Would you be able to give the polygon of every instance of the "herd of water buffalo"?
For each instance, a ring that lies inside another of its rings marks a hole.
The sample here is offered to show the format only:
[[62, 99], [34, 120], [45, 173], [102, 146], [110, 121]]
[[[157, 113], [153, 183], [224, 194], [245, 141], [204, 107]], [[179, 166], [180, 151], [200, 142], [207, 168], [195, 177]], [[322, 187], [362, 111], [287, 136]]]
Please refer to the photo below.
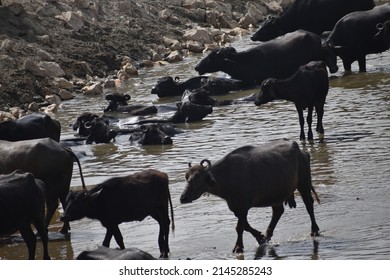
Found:
[[[322, 122], [325, 102], [329, 87], [328, 70], [332, 73], [338, 72], [337, 57], [341, 58], [345, 71], [351, 71], [351, 63], [358, 61], [360, 71], [366, 71], [366, 55], [386, 51], [390, 46], [390, 3], [378, 6], [371, 0], [296, 0], [288, 10], [278, 17], [267, 19], [250, 39], [263, 42], [245, 51], [238, 51], [232, 47], [222, 47], [213, 50], [196, 65], [195, 69], [200, 75], [184, 81], [170, 77], [161, 77], [150, 92], [162, 99], [168, 96], [182, 96], [182, 101], [176, 104], [150, 105], [131, 104], [129, 94], [107, 94], [106, 99], [109, 103], [103, 115], [85, 112], [74, 121], [73, 128], [80, 137], [78, 141], [61, 139], [61, 124], [46, 114], [36, 113], [25, 116], [15, 121], [0, 122], [0, 175], [0, 200], [0, 235], [7, 235], [19, 230], [28, 248], [28, 259], [35, 259], [36, 237], [30, 225], [35, 225], [43, 245], [43, 259], [49, 259], [47, 228], [60, 201], [64, 210], [62, 233], [67, 234], [70, 228], [69, 222], [87, 217], [99, 220], [106, 229], [103, 246], [108, 247], [113, 236], [121, 250], [125, 248], [118, 224], [125, 222], [139, 220], [151, 215], [160, 225], [158, 240], [161, 259], [169, 256], [169, 238], [170, 224], [174, 231], [174, 217], [167, 174], [151, 169], [125, 176], [108, 179], [89, 190], [85, 187], [80, 161], [70, 147], [76, 144], [108, 143], [119, 134], [128, 134], [130, 141], [145, 145], [173, 144], [172, 136], [179, 132], [174, 124], [200, 121], [213, 111], [213, 107], [250, 102], [258, 106], [277, 99], [282, 99], [294, 102], [299, 116], [301, 141], [306, 139], [303, 110], [308, 109], [307, 122], [308, 126], [307, 139], [314, 140], [311, 127], [313, 109], [317, 114], [316, 130], [322, 138], [325, 133]], [[319, 228], [315, 220], [312, 194], [320, 202], [311, 182], [310, 155], [301, 149], [295, 141], [277, 141], [257, 146], [246, 146], [238, 148], [213, 164], [207, 159], [196, 165], [190, 166], [185, 176], [187, 184], [180, 198], [181, 203], [187, 203], [195, 200], [207, 192], [225, 199], [229, 208], [239, 220], [236, 227], [237, 239], [232, 252], [241, 253], [244, 247], [242, 237], [244, 231], [250, 232], [260, 244], [271, 239], [275, 227], [284, 211], [284, 204], [295, 207], [294, 191], [299, 190], [311, 220], [311, 235], [319, 235]], [[252, 228], [246, 219], [250, 207], [272, 207], [272, 218], [265, 235]], [[128, 258], [151, 258], [148, 254], [132, 250], [116, 252], [102, 248], [91, 254], [84, 252], [79, 258], [127, 258], [123, 252], [130, 252]], [[212, 97], [234, 91], [259, 88], [258, 93], [240, 99], [220, 101]], [[69, 192], [74, 162], [78, 163], [83, 190]], [[144, 116], [126, 127], [116, 127], [118, 118], [109, 115], [113, 112], [122, 112], [124, 116]], [[160, 119], [147, 117], [162, 112], [173, 112], [171, 117]], [[220, 71], [228, 74], [229, 78], [213, 77], [203, 75]], [[270, 176], [277, 169], [280, 176]], [[241, 172], [229, 172], [234, 168]]]

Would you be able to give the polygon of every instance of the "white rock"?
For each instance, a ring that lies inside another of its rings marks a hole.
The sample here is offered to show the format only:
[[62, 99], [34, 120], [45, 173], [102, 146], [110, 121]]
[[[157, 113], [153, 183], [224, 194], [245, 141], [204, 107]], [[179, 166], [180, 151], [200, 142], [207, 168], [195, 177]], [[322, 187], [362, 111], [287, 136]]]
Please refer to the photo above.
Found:
[[183, 34], [183, 39], [187, 41], [197, 41], [203, 44], [210, 44], [214, 42], [213, 38], [209, 33], [207, 30], [198, 28], [200, 29], [193, 29], [186, 31], [184, 35]]

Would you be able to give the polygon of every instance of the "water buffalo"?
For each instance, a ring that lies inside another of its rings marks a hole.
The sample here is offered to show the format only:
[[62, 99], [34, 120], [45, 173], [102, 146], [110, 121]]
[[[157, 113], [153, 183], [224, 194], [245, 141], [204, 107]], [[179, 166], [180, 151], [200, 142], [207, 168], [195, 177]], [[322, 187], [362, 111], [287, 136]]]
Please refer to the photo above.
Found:
[[111, 128], [110, 123], [110, 117], [103, 115], [104, 116], [99, 116], [95, 114], [89, 112], [85, 112], [78, 117], [73, 125], [73, 130], [78, 131], [78, 135], [82, 137], [86, 137], [86, 144], [99, 143], [108, 143], [116, 137], [117, 131]]
[[152, 94], [156, 94], [160, 97], [173, 96], [182, 96], [186, 90], [196, 90], [202, 88], [206, 89], [211, 95], [220, 95], [235, 91], [249, 89], [255, 86], [251, 83], [246, 83], [243, 81], [228, 78], [220, 77], [214, 77], [200, 76], [191, 78], [181, 83], [176, 76], [175, 81], [172, 77], [168, 76], [159, 79], [156, 86], [154, 86], [152, 90]]
[[314, 33], [320, 36], [324, 31], [328, 31], [332, 30], [337, 21], [345, 15], [351, 12], [363, 10], [371, 10], [375, 5], [374, 0], [295, 0], [291, 6], [283, 13], [278, 17], [269, 17], [256, 32], [252, 35], [251, 40], [256, 41], [267, 41], [290, 32], [300, 29], [306, 30]]
[[218, 100], [210, 96], [211, 95], [207, 88], [203, 87], [202, 88], [196, 89], [190, 92], [185, 92], [185, 97], [188, 97], [188, 100], [192, 103], [200, 105], [218, 106], [222, 106], [236, 104], [240, 104], [249, 102], [253, 102], [255, 99], [256, 94], [253, 94], [249, 96], [236, 99], [224, 100]]
[[61, 127], [60, 122], [52, 118], [48, 115], [43, 113], [33, 113], [28, 115], [27, 115], [20, 118], [15, 121], [11, 120], [5, 121], [0, 123], [0, 140], [15, 141], [34, 139], [43, 138], [49, 137], [58, 142], [60, 141]]
[[202, 59], [195, 69], [200, 74], [222, 71], [230, 75], [232, 78], [241, 80], [250, 83], [256, 83], [260, 84], [265, 79], [270, 77], [279, 78], [287, 78], [293, 74], [300, 66], [314, 60], [325, 60], [329, 68], [331, 73], [337, 72], [338, 68], [336, 63], [337, 57], [328, 46], [322, 46], [321, 39], [318, 35], [302, 30], [287, 34], [283, 37], [264, 43], [260, 45], [238, 53], [235, 48], [231, 47], [219, 48], [213, 50], [209, 55]]
[[316, 108], [317, 118], [317, 122], [316, 131], [323, 135], [324, 131], [322, 121], [324, 113], [324, 107], [329, 87], [329, 81], [325, 63], [321, 61], [315, 61], [302, 66], [298, 69], [294, 75], [287, 79], [279, 80], [271, 78], [264, 81], [259, 94], [256, 99], [255, 104], [259, 106], [274, 100], [282, 99], [294, 102], [298, 113], [301, 131], [300, 132], [300, 140], [305, 140], [303, 110], [308, 108], [307, 120], [308, 126], [308, 139], [313, 141], [313, 134], [311, 129], [313, 108]]
[[44, 192], [44, 184], [41, 180], [35, 179], [31, 173], [25, 173], [21, 170], [17, 170], [12, 173], [5, 175], [0, 175], [0, 235], [7, 234], [11, 234], [18, 230], [26, 243], [28, 250], [28, 259], [35, 259], [36, 242], [37, 238], [31, 228], [33, 223], [40, 236], [43, 247], [43, 259], [50, 259], [48, 251], [48, 241], [47, 228], [44, 222], [45, 201]]
[[139, 249], [135, 248], [126, 248], [121, 250], [108, 248], [100, 245], [97, 249], [88, 251], [83, 251], [77, 256], [77, 260], [154, 260], [155, 258], [148, 253]]
[[345, 16], [337, 22], [331, 33], [327, 39], [326, 44], [332, 47], [336, 53], [342, 60], [345, 71], [351, 71], [351, 64], [357, 60], [359, 65], [359, 72], [366, 72], [366, 55], [378, 53], [385, 51], [390, 48], [390, 40], [388, 34], [387, 37], [385, 33], [378, 32], [378, 27], [381, 27], [385, 21], [390, 20], [390, 3], [374, 7], [374, 9], [367, 11], [360, 11], [351, 13]]
[[107, 94], [105, 98], [109, 100], [109, 104], [104, 110], [104, 112], [110, 112], [108, 111], [117, 112], [121, 112], [129, 114], [134, 116], [138, 116], [149, 115], [157, 113], [157, 107], [153, 105], [149, 106], [142, 105], [136, 104], [138, 105], [130, 105], [126, 102], [131, 99], [130, 95], [126, 94], [123, 95], [119, 94]]
[[102, 246], [109, 247], [112, 235], [121, 249], [125, 248], [122, 235], [118, 226], [121, 222], [138, 221], [142, 221], [145, 217], [150, 216], [156, 220], [160, 226], [160, 230], [158, 240], [161, 256], [159, 257], [168, 258], [169, 246], [168, 241], [170, 221], [168, 211], [168, 201], [170, 205], [172, 221], [172, 232], [174, 229], [174, 221], [172, 204], [169, 189], [167, 174], [156, 170], [145, 170], [131, 175], [120, 177], [115, 177], [105, 181], [88, 191], [74, 191], [69, 193], [67, 200], [67, 207], [61, 219], [65, 221], [72, 221], [81, 219], [85, 217], [99, 220], [107, 230]]
[[157, 123], [155, 124], [142, 125], [132, 133], [129, 140], [132, 142], [136, 142], [142, 145], [171, 145], [173, 142], [171, 137], [164, 131], [164, 127], [160, 124]]
[[175, 124], [180, 123], [184, 123], [200, 121], [213, 111], [212, 106], [195, 104], [189, 101], [184, 102], [176, 102], [177, 110], [172, 117], [164, 119], [149, 119], [141, 120], [135, 123], [136, 124], [159, 123], [173, 123]]
[[189, 89], [189, 90], [198, 88], [203, 85], [203, 80], [208, 78], [205, 76], [200, 76], [191, 78], [181, 83], [179, 76], [174, 79], [170, 76], [166, 76], [158, 79], [157, 84], [152, 88], [151, 93], [158, 95], [159, 98], [171, 96], [181, 96], [185, 90]]
[[[181, 203], [188, 203], [197, 199], [203, 194], [207, 192], [225, 199], [229, 208], [238, 219], [236, 229], [238, 237], [233, 252], [239, 253], [243, 251], [243, 230], [248, 231], [255, 237], [260, 245], [271, 238], [275, 227], [284, 211], [284, 202], [295, 202], [293, 198], [296, 188], [300, 192], [311, 220], [311, 235], [318, 235], [319, 228], [315, 220], [311, 191], [319, 203], [319, 200], [311, 181], [310, 157], [307, 152], [301, 151], [297, 143], [282, 140], [257, 146], [244, 146], [231, 152], [213, 165], [206, 158], [198, 165], [191, 166], [185, 175], [187, 184], [180, 198]], [[265, 236], [250, 226], [247, 219], [248, 211], [253, 207], [267, 207], [272, 206], [272, 218]]]
[[89, 112], [85, 112], [78, 116], [76, 120], [73, 124], [72, 127], [74, 131], [77, 131], [78, 135], [82, 137], [88, 137], [90, 134], [90, 125], [86, 125], [86, 124], [90, 124], [94, 119], [100, 117], [97, 115]]
[[109, 120], [104, 116], [95, 118], [90, 122], [85, 123], [85, 127], [90, 130], [90, 132], [86, 140], [86, 144], [90, 144], [95, 143], [97, 144], [102, 143], [108, 143], [116, 137], [117, 133], [117, 131], [116, 131], [110, 127]]
[[[0, 140], [0, 174], [7, 174], [15, 170], [20, 169], [33, 174], [35, 178], [42, 180], [45, 184], [45, 199], [47, 207], [45, 222], [46, 226], [48, 226], [60, 200], [63, 208], [66, 209], [66, 198], [68, 194], [73, 171], [73, 166], [74, 160], [78, 165], [83, 189], [85, 186], [80, 163], [77, 157], [70, 148], [64, 147], [57, 142], [49, 138], [43, 138], [41, 139], [28, 140], [13, 142]], [[69, 223], [64, 223], [61, 232], [66, 234], [69, 229]]]

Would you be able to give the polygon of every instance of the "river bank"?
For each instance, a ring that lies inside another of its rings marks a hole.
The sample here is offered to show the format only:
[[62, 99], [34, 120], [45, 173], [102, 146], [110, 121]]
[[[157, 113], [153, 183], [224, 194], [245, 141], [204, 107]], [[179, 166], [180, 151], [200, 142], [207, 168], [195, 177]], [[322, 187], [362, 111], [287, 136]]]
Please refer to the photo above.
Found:
[[[181, 60], [191, 52], [201, 52], [206, 48], [229, 43], [234, 37], [250, 32], [249, 28], [270, 14], [279, 14], [291, 0], [275, 1], [217, 1], [190, 0], [182, 1], [175, 0], [157, 1], [144, 0], [140, 1], [89, 1], [75, 0], [49, 1], [3, 0], [0, 10], [0, 110], [13, 112], [16, 116], [27, 109], [37, 110], [44, 105], [55, 104], [47, 109], [56, 110], [61, 101], [73, 98], [78, 94], [102, 94], [105, 87], [115, 87], [115, 80], [123, 80], [137, 74], [138, 68], [163, 65]], [[110, 77], [109, 83], [101, 84], [102, 79]], [[22, 109], [12, 110], [16, 105]]]

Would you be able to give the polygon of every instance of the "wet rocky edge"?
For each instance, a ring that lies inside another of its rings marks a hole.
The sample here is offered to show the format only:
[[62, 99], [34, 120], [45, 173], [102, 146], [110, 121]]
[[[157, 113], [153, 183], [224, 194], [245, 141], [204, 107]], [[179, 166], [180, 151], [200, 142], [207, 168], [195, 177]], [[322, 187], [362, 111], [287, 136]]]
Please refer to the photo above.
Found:
[[107, 1], [65, 0], [61, 1], [45, 0], [30, 1], [26, 0], [1, 0], [0, 13], [0, 121], [17, 118], [29, 111], [57, 112], [63, 101], [82, 95], [103, 95], [107, 90], [111, 91], [123, 81], [137, 75], [140, 68], [147, 67], [166, 67], [181, 60], [192, 53], [201, 53], [219, 46], [229, 44], [238, 37], [250, 34], [267, 15], [280, 13], [292, 0], [274, 1], [269, 0], [255, 1], [174, 0], [156, 1], [147, 0], [135, 1]]

